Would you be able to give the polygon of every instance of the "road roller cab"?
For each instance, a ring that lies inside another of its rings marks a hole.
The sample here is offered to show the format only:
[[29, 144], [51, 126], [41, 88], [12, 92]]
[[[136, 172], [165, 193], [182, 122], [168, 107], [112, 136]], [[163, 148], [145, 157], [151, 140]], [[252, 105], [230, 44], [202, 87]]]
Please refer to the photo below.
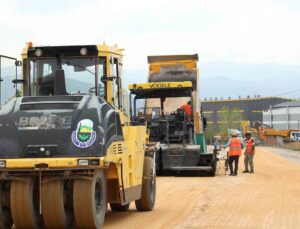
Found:
[[[29, 43], [22, 53], [22, 77], [16, 76], [11, 85], [15, 86], [15, 97], [5, 97], [0, 112], [0, 196], [0, 228], [10, 228], [14, 224], [16, 228], [71, 228], [75, 226], [79, 228], [101, 228], [104, 220], [107, 202], [113, 211], [127, 211], [131, 202], [135, 201], [137, 210], [148, 211], [153, 209], [155, 201], [155, 173], [154, 150], [148, 150], [146, 143], [146, 125], [132, 125], [129, 119], [129, 106], [127, 92], [122, 89], [122, 49], [105, 45], [55, 46], [34, 46]], [[10, 78], [5, 75], [0, 75], [3, 83], [7, 85]], [[20, 66], [21, 62], [17, 61], [15, 66]]]

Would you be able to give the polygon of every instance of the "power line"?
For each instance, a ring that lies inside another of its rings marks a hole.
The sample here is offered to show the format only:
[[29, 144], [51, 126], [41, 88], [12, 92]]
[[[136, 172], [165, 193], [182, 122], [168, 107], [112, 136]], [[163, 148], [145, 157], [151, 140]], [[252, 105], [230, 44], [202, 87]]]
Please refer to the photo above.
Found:
[[296, 92], [300, 92], [300, 89], [295, 90], [291, 91], [290, 91], [276, 95], [275, 96], [275, 97], [284, 95], [291, 94]]

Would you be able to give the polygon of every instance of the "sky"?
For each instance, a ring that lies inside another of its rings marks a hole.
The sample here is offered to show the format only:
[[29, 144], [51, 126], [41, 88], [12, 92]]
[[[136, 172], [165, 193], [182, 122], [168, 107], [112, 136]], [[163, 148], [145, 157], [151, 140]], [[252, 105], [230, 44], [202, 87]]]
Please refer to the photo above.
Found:
[[27, 41], [31, 41], [37, 45], [60, 45], [105, 43], [125, 48], [124, 66], [125, 70], [138, 72], [142, 75], [147, 73], [147, 56], [155, 54], [187, 54], [198, 53], [200, 66], [213, 63], [238, 63], [247, 64], [296, 66], [300, 65], [300, 32], [299, 28], [300, 16], [300, 1], [296, 0], [168, 0], [153, 0], [149, 1], [133, 0], [122, 1], [96, 0], [1, 0], [0, 9], [0, 53], [18, 57]]

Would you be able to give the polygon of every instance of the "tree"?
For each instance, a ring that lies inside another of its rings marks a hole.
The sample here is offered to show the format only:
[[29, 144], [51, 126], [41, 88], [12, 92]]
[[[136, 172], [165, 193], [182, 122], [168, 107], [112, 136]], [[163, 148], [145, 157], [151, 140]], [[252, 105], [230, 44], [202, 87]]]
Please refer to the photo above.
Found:
[[21, 97], [22, 95], [21, 91], [18, 89], [17, 89], [16, 93], [16, 97]]
[[236, 108], [230, 109], [228, 107], [224, 106], [219, 112], [219, 118], [220, 126], [219, 124], [220, 129], [220, 133], [222, 137], [222, 139], [227, 139], [228, 137], [228, 129], [237, 129], [237, 130], [241, 128], [241, 124], [243, 119], [243, 115], [241, 111], [240, 110]]
[[215, 126], [212, 125], [208, 125], [206, 130], [205, 131], [205, 136], [206, 144], [213, 144], [213, 139], [215, 135], [217, 135], [218, 131], [215, 127]]

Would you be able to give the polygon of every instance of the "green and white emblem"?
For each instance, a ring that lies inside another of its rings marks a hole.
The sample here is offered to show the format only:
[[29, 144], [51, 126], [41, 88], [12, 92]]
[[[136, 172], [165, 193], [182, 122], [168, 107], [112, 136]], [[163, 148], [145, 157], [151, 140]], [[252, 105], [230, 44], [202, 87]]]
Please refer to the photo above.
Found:
[[73, 144], [80, 148], [85, 148], [89, 147], [95, 142], [96, 138], [96, 133], [93, 128], [94, 126], [93, 121], [89, 119], [83, 119], [78, 123], [76, 131], [73, 131], [72, 134], [72, 140]]

